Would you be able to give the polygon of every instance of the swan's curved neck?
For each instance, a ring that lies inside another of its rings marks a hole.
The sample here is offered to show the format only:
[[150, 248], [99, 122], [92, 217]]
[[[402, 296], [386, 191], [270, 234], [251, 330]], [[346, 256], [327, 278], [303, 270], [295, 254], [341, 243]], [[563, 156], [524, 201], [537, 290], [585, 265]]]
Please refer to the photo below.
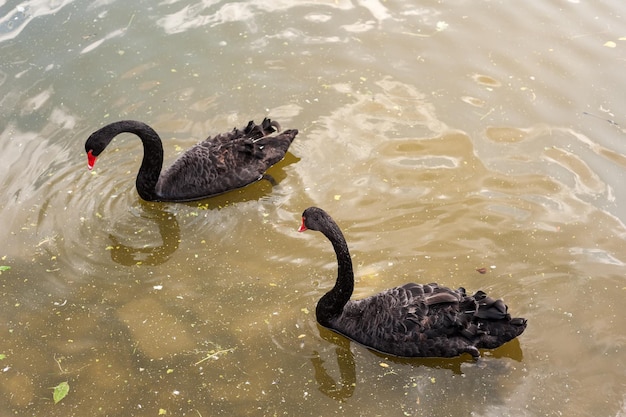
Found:
[[317, 305], [316, 312], [318, 322], [323, 325], [327, 324], [329, 320], [340, 315], [345, 305], [349, 300], [352, 294], [354, 287], [354, 279], [353, 268], [351, 259], [346, 241], [339, 227], [333, 221], [330, 226], [322, 232], [331, 242], [337, 257], [338, 267], [338, 274], [336, 282], [333, 288], [321, 298]]
[[121, 133], [125, 132], [134, 134], [140, 138], [143, 144], [144, 151], [142, 163], [136, 178], [136, 186], [138, 193], [142, 199], [149, 201], [158, 200], [156, 188], [160, 175], [163, 163], [163, 149], [160, 137], [151, 127], [144, 123], [135, 121], [121, 121], [107, 126], [109, 128], [105, 136], [108, 140], [107, 144], [116, 136]]

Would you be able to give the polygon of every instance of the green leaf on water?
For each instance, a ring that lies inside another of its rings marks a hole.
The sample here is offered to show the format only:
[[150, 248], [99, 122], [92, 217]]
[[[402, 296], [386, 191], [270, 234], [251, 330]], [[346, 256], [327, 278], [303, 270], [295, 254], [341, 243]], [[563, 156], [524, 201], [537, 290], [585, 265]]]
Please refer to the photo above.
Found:
[[0, 354], [0, 360], [2, 360], [6, 359], [7, 355], [5, 354]]
[[53, 395], [53, 399], [55, 404], [62, 400], [69, 392], [70, 387], [67, 381], [63, 382], [62, 382], [55, 387], [54, 388]]
[[11, 269], [11, 267], [9, 266], [4, 265], [0, 265], [0, 273], [4, 272], [2, 271], [7, 271]]

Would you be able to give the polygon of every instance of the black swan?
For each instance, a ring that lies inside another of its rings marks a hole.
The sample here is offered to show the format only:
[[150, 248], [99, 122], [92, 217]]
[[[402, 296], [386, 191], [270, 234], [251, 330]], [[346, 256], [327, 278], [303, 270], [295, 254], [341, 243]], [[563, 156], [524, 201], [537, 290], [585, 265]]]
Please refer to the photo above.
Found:
[[97, 158], [115, 136], [124, 132], [133, 133], [143, 141], [144, 153], [143, 160], [136, 179], [136, 188], [141, 198], [148, 201], [192, 201], [224, 193], [231, 190], [243, 187], [262, 178], [268, 168], [283, 159], [288, 149], [298, 132], [295, 128], [273, 136], [269, 134], [281, 129], [279, 124], [266, 118], [259, 126], [252, 121], [242, 130], [236, 128], [229, 132], [204, 140], [188, 150], [167, 169], [161, 173], [163, 162], [163, 149], [160, 137], [149, 125], [138, 121], [124, 120], [109, 124], [92, 133], [85, 143], [89, 170], [93, 168]]
[[311, 207], [303, 211], [301, 227], [297, 231], [314, 230], [319, 231], [329, 239], [336, 253], [338, 264], [338, 276], [334, 287], [319, 300], [316, 309], [316, 317], [319, 324], [345, 336], [369, 348], [383, 353], [401, 357], [452, 357], [467, 353], [476, 358], [480, 357], [479, 349], [493, 349], [517, 337], [526, 329], [527, 321], [523, 318], [511, 318], [503, 301], [490, 298], [481, 290], [472, 295], [467, 295], [464, 288], [453, 290], [434, 283], [423, 285], [412, 283], [390, 289], [361, 300], [350, 300], [354, 285], [353, 267], [347, 244], [339, 227], [323, 209]]

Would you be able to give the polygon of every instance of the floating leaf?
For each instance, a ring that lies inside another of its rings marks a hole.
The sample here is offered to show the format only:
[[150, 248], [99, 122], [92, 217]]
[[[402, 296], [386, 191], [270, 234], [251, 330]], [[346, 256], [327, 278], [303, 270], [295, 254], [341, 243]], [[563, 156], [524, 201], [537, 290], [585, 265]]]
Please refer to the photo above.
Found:
[[158, 415], [165, 415], [167, 414], [167, 410], [163, 409], [159, 409]]
[[378, 364], [380, 365], [380, 366], [384, 368], [388, 368], [389, 366], [389, 364], [382, 362]]
[[0, 354], [0, 360], [2, 360], [6, 359], [7, 355], [5, 354]]
[[63, 382], [62, 382], [55, 387], [54, 388], [53, 395], [53, 399], [55, 404], [62, 400], [69, 392], [70, 387], [67, 381]]
[[483, 267], [479, 268], [478, 268], [475, 270], [481, 274], [485, 274], [487, 271], [487, 269]]
[[11, 267], [9, 266], [4, 265], [0, 265], [0, 271], [7, 271], [11, 269]]

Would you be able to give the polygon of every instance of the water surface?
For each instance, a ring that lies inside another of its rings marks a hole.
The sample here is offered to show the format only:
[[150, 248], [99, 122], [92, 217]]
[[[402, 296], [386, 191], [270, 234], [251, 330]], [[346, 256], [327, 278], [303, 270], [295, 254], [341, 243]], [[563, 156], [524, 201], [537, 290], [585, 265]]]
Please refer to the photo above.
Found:
[[[619, 311], [625, 293], [626, 149], [623, 66], [625, 59], [624, 7], [619, 1], [473, 2], [306, 1], [206, 2], [7, 1], [0, 4], [0, 98], [1, 258], [0, 315], [0, 415], [101, 416], [290, 416], [626, 416], [626, 327]], [[469, 358], [400, 360], [376, 354], [316, 325], [314, 303], [333, 285], [336, 263], [330, 244], [319, 233], [296, 233], [301, 212], [313, 204], [328, 210], [344, 230], [355, 262], [357, 298], [413, 280], [484, 290], [505, 299], [514, 315], [528, 318], [529, 327], [519, 339], [484, 355], [477, 364]], [[107, 122], [136, 118], [152, 125], [163, 137], [167, 164], [196, 141], [268, 115], [300, 133], [285, 160], [269, 170], [279, 185], [262, 182], [209, 200], [182, 204], [141, 202], [133, 185], [142, 154], [139, 140], [122, 134], [104, 151], [93, 173], [87, 170], [83, 144], [89, 134]], [[65, 380], [70, 384], [70, 394], [55, 406], [51, 388]]]

